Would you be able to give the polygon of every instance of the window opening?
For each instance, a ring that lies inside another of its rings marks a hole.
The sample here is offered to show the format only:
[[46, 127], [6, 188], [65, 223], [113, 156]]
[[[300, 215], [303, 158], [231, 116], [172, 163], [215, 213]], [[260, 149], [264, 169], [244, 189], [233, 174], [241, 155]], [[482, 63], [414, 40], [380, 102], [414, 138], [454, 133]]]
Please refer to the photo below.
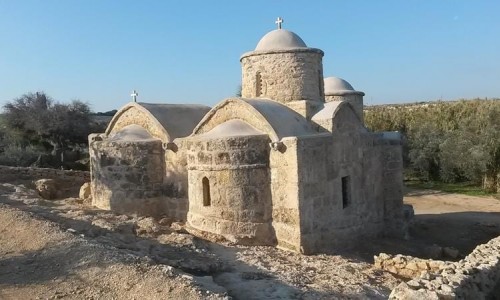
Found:
[[346, 177], [342, 177], [342, 205], [343, 209], [344, 209], [349, 206], [351, 201], [350, 196], [351, 198], [350, 191], [350, 180], [349, 176], [344, 176]]
[[258, 72], [256, 74], [256, 97], [260, 97], [262, 94], [262, 81], [261, 74], [262, 73]]
[[203, 192], [203, 206], [209, 206], [211, 205], [210, 188], [209, 181], [207, 177], [204, 177], [202, 180]]

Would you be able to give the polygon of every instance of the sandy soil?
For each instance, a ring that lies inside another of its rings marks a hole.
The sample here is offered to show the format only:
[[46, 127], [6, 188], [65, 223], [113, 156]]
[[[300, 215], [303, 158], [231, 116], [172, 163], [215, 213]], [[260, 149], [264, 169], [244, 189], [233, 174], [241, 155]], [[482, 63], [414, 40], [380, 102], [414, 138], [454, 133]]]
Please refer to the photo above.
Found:
[[411, 228], [411, 235], [414, 240], [426, 243], [433, 243], [445, 247], [453, 247], [459, 250], [464, 255], [470, 253], [476, 245], [484, 243], [494, 237], [500, 235], [500, 200], [490, 197], [474, 197], [465, 195], [449, 194], [437, 191], [429, 190], [414, 190], [407, 193], [405, 199], [405, 203], [411, 204], [414, 208], [416, 215], [414, 222]]
[[398, 251], [405, 254], [423, 254], [418, 250], [435, 243], [444, 246], [454, 246], [465, 254], [477, 242], [500, 234], [500, 200], [433, 193], [411, 192], [404, 201], [414, 204], [417, 215], [411, 230], [415, 237], [408, 241], [384, 239], [368, 241], [346, 253], [306, 256], [269, 247], [249, 247], [232, 245], [228, 243], [216, 244], [191, 236], [184, 231], [182, 225], [166, 219], [156, 220], [119, 215], [94, 209], [80, 199], [70, 198], [53, 201], [41, 200], [26, 182], [0, 183], [0, 299], [230, 299], [368, 299], [384, 299], [401, 280], [386, 272], [374, 269], [371, 261], [374, 254]]

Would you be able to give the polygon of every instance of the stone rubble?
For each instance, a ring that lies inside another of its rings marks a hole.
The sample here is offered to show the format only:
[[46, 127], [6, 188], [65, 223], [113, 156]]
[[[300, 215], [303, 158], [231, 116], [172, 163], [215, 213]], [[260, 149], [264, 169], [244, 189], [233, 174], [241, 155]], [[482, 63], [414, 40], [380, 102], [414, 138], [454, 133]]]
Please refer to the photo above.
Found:
[[87, 199], [91, 197], [91, 187], [90, 182], [86, 182], [81, 186], [79, 194], [79, 198], [83, 199]]
[[446, 266], [446, 264], [444, 261], [436, 260], [429, 260], [417, 258], [410, 256], [406, 256], [399, 254], [395, 255], [391, 255], [384, 253], [380, 253], [379, 255], [374, 257], [374, 263], [375, 267], [385, 270], [397, 275], [407, 278], [413, 278], [420, 275], [423, 272], [437, 272]]
[[[388, 298], [393, 300], [402, 299], [486, 299], [493, 295], [494, 291], [500, 283], [500, 237], [497, 237], [484, 244], [478, 246], [467, 256], [463, 259], [457, 262], [446, 262], [438, 268], [424, 271], [416, 278], [405, 283], [402, 283], [395, 288]], [[384, 266], [388, 258], [384, 255], [380, 255], [376, 260], [376, 264]], [[408, 267], [400, 269], [408, 269]]]
[[34, 182], [34, 184], [39, 196], [45, 199], [50, 200], [57, 198], [58, 191], [59, 189], [57, 183], [54, 179], [40, 179]]

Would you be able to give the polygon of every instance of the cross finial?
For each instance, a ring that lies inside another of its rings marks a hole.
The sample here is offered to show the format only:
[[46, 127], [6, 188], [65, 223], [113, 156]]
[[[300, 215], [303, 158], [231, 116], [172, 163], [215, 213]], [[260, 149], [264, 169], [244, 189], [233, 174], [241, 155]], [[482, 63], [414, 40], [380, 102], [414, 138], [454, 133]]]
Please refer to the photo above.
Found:
[[137, 98], [138, 94], [135, 89], [132, 93], [131, 96], [133, 100], [133, 102], [137, 102]]
[[280, 17], [279, 16], [275, 22], [278, 26], [278, 29], [282, 29], [282, 23], [284, 22], [282, 18]]

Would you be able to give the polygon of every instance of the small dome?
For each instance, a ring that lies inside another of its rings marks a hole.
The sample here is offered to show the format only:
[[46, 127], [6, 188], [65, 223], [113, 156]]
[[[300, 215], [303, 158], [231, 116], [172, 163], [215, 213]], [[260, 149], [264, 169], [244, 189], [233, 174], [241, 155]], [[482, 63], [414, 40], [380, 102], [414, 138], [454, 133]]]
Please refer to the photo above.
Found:
[[256, 51], [275, 50], [295, 48], [306, 48], [307, 46], [303, 40], [296, 34], [290, 31], [282, 29], [277, 29], [268, 33], [260, 39], [255, 49]]
[[262, 135], [264, 134], [245, 122], [240, 120], [233, 119], [218, 125], [206, 133], [199, 136], [202, 137], [215, 138], [220, 137], [243, 136], [258, 135]]
[[324, 78], [324, 85], [325, 95], [334, 94], [340, 91], [354, 91], [354, 89], [348, 82], [343, 79], [336, 77], [326, 77], [328, 78]]
[[112, 141], [145, 141], [156, 140], [155, 138], [151, 136], [149, 132], [144, 128], [141, 126], [133, 124], [132, 124], [123, 128], [117, 132], [110, 136], [109, 140]]

